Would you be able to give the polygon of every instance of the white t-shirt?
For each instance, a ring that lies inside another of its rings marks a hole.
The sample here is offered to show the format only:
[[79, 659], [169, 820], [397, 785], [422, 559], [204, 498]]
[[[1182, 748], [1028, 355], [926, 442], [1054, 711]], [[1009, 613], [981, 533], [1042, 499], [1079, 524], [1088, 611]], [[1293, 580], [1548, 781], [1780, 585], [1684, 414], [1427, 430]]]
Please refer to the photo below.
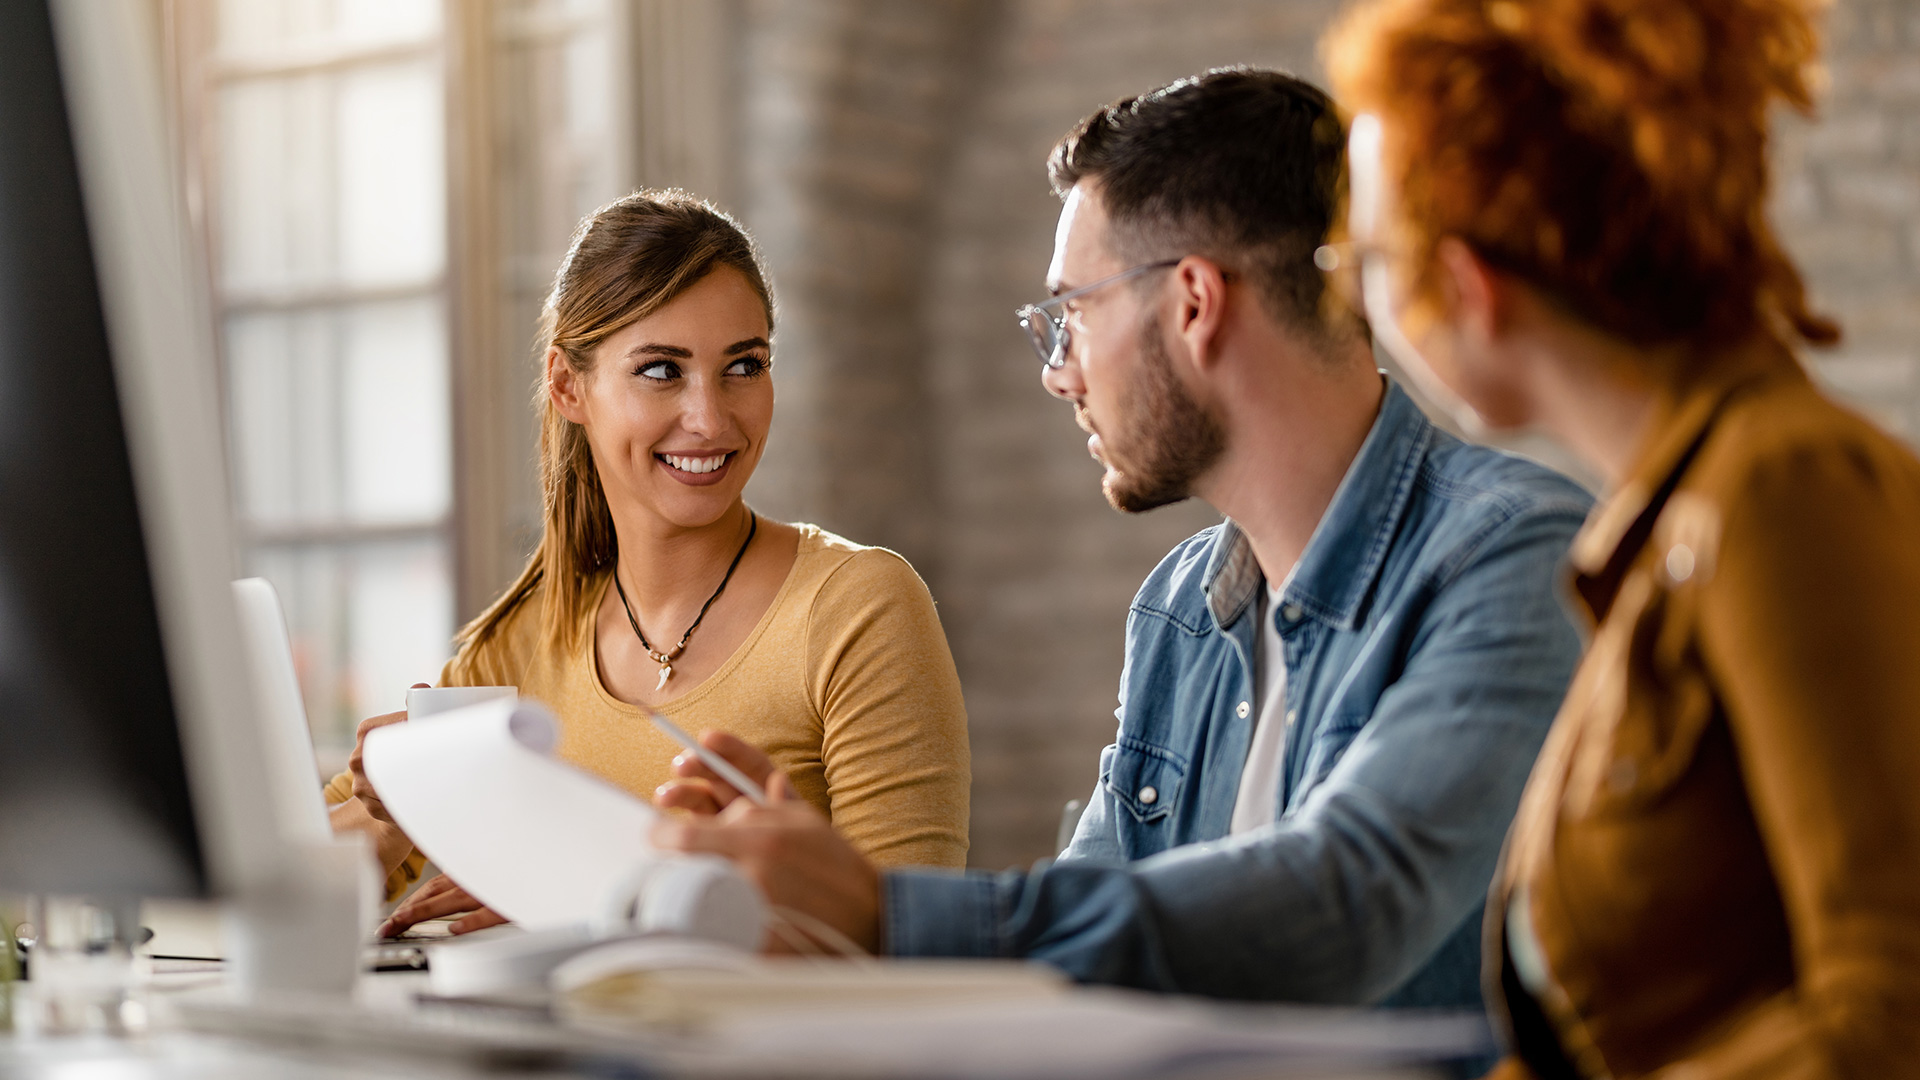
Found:
[[1250, 831], [1275, 821], [1284, 747], [1290, 725], [1286, 699], [1286, 669], [1283, 644], [1273, 614], [1284, 591], [1284, 581], [1280, 588], [1265, 586], [1255, 605], [1259, 628], [1254, 647], [1255, 702], [1254, 723], [1248, 755], [1242, 772], [1230, 824], [1231, 834]]

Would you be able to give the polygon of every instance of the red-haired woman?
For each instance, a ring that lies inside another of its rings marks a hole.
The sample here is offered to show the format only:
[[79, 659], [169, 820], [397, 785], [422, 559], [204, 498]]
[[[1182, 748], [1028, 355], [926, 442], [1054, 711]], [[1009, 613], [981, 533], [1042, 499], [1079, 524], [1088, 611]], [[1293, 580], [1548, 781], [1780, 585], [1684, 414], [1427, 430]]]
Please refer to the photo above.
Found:
[[1545, 429], [1595, 466], [1612, 490], [1573, 547], [1574, 591], [1594, 626], [1590, 650], [1533, 775], [1488, 906], [1488, 983], [1513, 1043], [1501, 1076], [1886, 1077], [1920, 1075], [1920, 549], [1920, 462], [1901, 444], [1823, 396], [1794, 357], [1797, 346], [1837, 341], [1838, 327], [1808, 309], [1801, 280], [1767, 223], [1767, 112], [1776, 101], [1807, 109], [1816, 38], [1808, 3], [1770, 0], [1385, 0], [1356, 11], [1330, 36], [1328, 56], [1338, 95], [1352, 111], [1350, 245], [1329, 260], [1354, 264], [1376, 334], [1407, 368], [1469, 423]]

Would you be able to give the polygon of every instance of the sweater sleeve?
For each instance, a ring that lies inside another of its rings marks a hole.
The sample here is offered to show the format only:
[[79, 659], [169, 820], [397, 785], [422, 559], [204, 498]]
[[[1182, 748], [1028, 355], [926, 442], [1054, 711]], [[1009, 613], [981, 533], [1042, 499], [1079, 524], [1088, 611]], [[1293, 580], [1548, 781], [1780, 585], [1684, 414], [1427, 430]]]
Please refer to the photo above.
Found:
[[930, 592], [909, 565], [897, 555], [879, 548], [855, 552], [825, 581], [809, 615], [807, 633], [809, 693], [822, 725], [822, 756], [833, 823], [853, 845], [881, 866], [963, 866], [967, 854], [970, 770], [967, 722], [958, 676]]
[[353, 796], [351, 772], [344, 769], [333, 777], [322, 787], [326, 804], [330, 807], [339, 805], [349, 800]]

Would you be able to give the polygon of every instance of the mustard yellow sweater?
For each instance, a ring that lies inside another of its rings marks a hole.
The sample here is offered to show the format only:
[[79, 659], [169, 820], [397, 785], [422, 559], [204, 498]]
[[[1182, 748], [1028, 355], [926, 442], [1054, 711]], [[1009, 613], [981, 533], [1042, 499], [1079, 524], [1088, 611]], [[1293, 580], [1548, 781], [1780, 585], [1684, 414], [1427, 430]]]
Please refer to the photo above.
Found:
[[[890, 551], [858, 545], [803, 523], [794, 566], [770, 607], [744, 642], [715, 674], [661, 708], [684, 730], [724, 729], [764, 749], [791, 778], [800, 795], [825, 812], [850, 842], [879, 865], [964, 866], [967, 851], [970, 769], [966, 718], [957, 674], [929, 592], [908, 563]], [[544, 645], [539, 629], [542, 593], [534, 593], [483, 646], [445, 666], [440, 686], [506, 685], [551, 707], [562, 729], [557, 755], [646, 799], [671, 777], [671, 760], [681, 749], [654, 728], [640, 709], [612, 697], [599, 678], [591, 622], [611, 577], [604, 573], [591, 587], [579, 647], [564, 651]], [[417, 851], [387, 882], [392, 896], [417, 877], [423, 862]], [[344, 773], [328, 783], [328, 801], [339, 803], [351, 796], [351, 779]]]

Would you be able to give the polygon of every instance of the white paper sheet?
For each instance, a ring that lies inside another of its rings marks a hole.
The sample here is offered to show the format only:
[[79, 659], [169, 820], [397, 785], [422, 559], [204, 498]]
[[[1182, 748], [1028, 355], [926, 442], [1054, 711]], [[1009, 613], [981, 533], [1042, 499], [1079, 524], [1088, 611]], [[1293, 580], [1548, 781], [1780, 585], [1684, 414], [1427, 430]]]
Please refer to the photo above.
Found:
[[644, 862], [656, 857], [648, 836], [659, 817], [651, 806], [618, 787], [550, 756], [558, 738], [557, 722], [544, 707], [533, 701], [496, 700], [378, 729], [368, 735], [364, 753], [368, 778], [398, 825], [439, 868], [484, 904], [529, 930], [553, 928], [593, 920], [611, 891]]

